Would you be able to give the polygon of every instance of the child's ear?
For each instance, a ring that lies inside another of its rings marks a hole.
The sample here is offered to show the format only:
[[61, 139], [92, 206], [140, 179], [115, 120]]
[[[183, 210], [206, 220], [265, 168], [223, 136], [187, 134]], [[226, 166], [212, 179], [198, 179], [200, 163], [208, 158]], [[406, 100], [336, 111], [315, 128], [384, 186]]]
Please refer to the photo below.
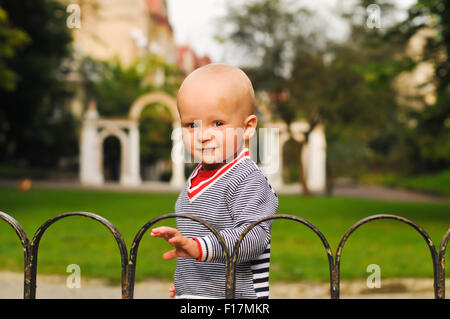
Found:
[[256, 130], [258, 120], [256, 116], [257, 115], [251, 114], [245, 119], [244, 126], [244, 140], [247, 141], [253, 136]]

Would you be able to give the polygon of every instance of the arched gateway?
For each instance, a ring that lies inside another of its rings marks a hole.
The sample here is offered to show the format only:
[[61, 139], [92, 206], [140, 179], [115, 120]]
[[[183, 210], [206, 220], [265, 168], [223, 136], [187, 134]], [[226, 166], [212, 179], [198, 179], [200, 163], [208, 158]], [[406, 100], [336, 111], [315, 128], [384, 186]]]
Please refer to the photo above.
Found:
[[[140, 170], [139, 127], [139, 121], [142, 110], [151, 103], [158, 102], [163, 104], [168, 108], [173, 120], [172, 124], [174, 129], [180, 126], [180, 122], [175, 99], [164, 92], [157, 92], [144, 95], [140, 97], [131, 105], [128, 118], [100, 118], [96, 108], [95, 102], [91, 101], [84, 117], [81, 133], [80, 142], [80, 180], [82, 184], [91, 185], [102, 185], [104, 182], [102, 154], [102, 145], [105, 138], [112, 135], [117, 137], [121, 144], [122, 153], [121, 164], [121, 171], [119, 183], [125, 186], [137, 186], [141, 184]], [[182, 188], [185, 182], [184, 171], [184, 163], [179, 161], [172, 161], [172, 177], [170, 183], [174, 188]], [[178, 141], [174, 141], [173, 145], [179, 145]], [[176, 136], [176, 138], [181, 138], [181, 136]]]

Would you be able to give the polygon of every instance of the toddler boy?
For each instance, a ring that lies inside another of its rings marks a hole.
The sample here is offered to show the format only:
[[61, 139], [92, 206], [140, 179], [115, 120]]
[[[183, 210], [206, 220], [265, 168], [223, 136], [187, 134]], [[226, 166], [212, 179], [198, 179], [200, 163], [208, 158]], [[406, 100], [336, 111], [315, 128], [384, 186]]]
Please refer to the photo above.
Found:
[[[195, 215], [216, 228], [224, 238], [231, 253], [240, 233], [253, 222], [267, 216], [275, 214], [278, 207], [278, 198], [264, 175], [250, 156], [245, 144], [255, 132], [258, 120], [254, 112], [254, 92], [250, 80], [241, 69], [218, 63], [204, 66], [190, 73], [180, 87], [177, 98], [177, 104], [183, 132], [183, 141], [190, 154], [200, 162], [189, 177], [175, 204], [175, 212]], [[214, 235], [205, 227], [190, 219], [178, 218], [177, 229], [163, 226], [154, 228], [151, 233], [151, 237], [162, 237], [175, 247], [162, 256], [166, 260], [178, 257], [173, 286], [169, 289], [171, 297], [184, 298], [225, 298], [225, 268], [222, 248]], [[269, 298], [270, 233], [272, 222], [263, 222], [252, 229], [245, 237], [240, 247], [236, 267], [236, 298]]]

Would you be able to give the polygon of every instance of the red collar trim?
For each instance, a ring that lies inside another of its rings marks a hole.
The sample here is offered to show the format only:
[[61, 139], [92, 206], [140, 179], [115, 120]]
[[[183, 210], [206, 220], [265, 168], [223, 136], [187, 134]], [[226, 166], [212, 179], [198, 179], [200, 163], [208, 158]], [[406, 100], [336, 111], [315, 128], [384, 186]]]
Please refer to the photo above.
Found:
[[234, 166], [239, 162], [245, 158], [250, 158], [249, 152], [247, 148], [244, 148], [241, 152], [232, 162], [228, 163], [220, 168], [218, 170], [214, 175], [207, 179], [201, 182], [196, 186], [191, 188], [191, 181], [198, 173], [202, 166], [201, 163], [195, 168], [188, 180], [187, 191], [188, 198], [191, 202], [195, 200], [202, 193], [208, 188], [217, 180], [224, 175]]

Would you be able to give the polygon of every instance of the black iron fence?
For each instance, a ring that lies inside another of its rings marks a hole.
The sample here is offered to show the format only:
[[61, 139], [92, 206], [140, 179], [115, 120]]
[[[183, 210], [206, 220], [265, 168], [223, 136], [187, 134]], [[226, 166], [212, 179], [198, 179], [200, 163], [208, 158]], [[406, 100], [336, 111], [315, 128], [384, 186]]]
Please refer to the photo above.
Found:
[[47, 229], [58, 220], [71, 216], [84, 216], [100, 222], [111, 232], [117, 242], [121, 258], [121, 277], [122, 299], [133, 299], [138, 247], [143, 236], [151, 226], [162, 220], [172, 218], [185, 218], [193, 220], [205, 226], [216, 236], [222, 247], [225, 260], [226, 277], [225, 298], [230, 299], [235, 299], [235, 268], [241, 242], [248, 232], [259, 223], [270, 220], [281, 219], [295, 221], [308, 227], [319, 237], [327, 254], [330, 277], [330, 298], [339, 300], [340, 294], [340, 266], [343, 247], [351, 234], [362, 225], [371, 221], [381, 219], [390, 219], [399, 221], [407, 224], [414, 228], [424, 239], [430, 251], [433, 268], [434, 290], [435, 299], [445, 299], [445, 254], [450, 235], [450, 228], [443, 237], [438, 253], [429, 235], [419, 226], [413, 222], [401, 216], [386, 214], [373, 215], [358, 221], [344, 234], [337, 247], [336, 255], [333, 254], [329, 244], [324, 235], [312, 224], [306, 220], [296, 216], [279, 214], [260, 219], [247, 227], [239, 237], [232, 251], [228, 248], [224, 239], [216, 229], [201, 219], [190, 214], [166, 214], [153, 219], [144, 225], [137, 233], [132, 243], [129, 256], [123, 237], [113, 224], [101, 216], [87, 212], [67, 212], [51, 218], [39, 227], [31, 241], [22, 227], [15, 219], [6, 213], [0, 212], [0, 218], [8, 223], [16, 232], [21, 242], [24, 252], [24, 299], [36, 299], [36, 283], [38, 252], [40, 240]]

